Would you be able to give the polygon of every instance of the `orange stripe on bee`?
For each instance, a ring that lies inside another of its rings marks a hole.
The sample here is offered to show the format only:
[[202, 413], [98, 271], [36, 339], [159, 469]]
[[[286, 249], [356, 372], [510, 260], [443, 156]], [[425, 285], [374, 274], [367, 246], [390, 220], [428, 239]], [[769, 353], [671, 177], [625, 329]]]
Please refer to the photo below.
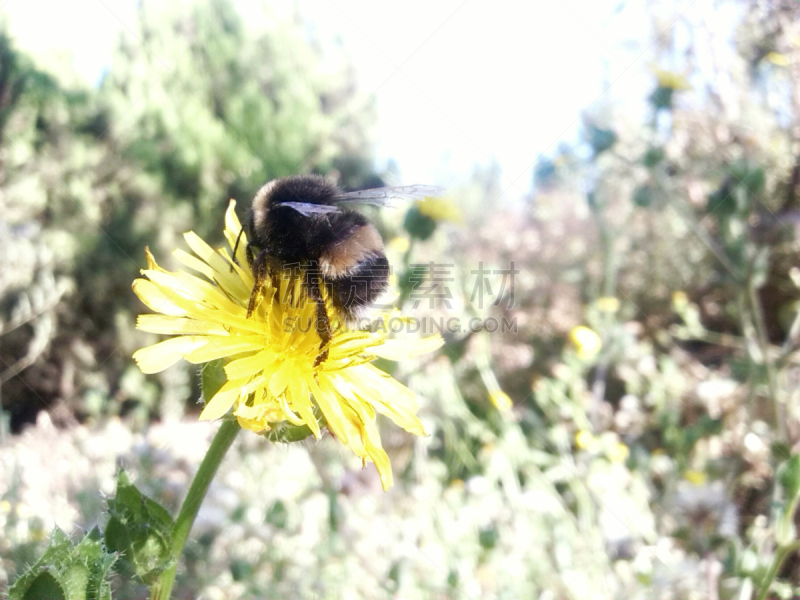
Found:
[[376, 228], [370, 223], [357, 229], [346, 239], [329, 248], [320, 258], [320, 264], [326, 276], [335, 277], [343, 275], [347, 273], [367, 258], [376, 254], [383, 254], [383, 242]]

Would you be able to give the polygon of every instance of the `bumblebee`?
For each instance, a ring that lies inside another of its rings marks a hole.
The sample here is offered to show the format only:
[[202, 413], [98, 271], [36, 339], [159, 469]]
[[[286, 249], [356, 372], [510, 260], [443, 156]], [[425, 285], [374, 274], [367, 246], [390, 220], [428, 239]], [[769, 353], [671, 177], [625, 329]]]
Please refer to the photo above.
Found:
[[348, 207], [354, 205], [385, 205], [395, 198], [414, 198], [440, 194], [440, 188], [420, 185], [380, 188], [345, 193], [325, 177], [309, 175], [288, 177], [274, 180], [263, 186], [256, 194], [245, 226], [248, 234], [246, 255], [255, 280], [248, 308], [248, 318], [262, 301], [265, 278], [271, 277], [274, 290], [279, 293], [278, 279], [291, 270], [300, 269], [306, 298], [316, 303], [316, 328], [320, 338], [320, 353], [316, 361], [316, 366], [327, 358], [327, 347], [332, 337], [331, 319], [322, 292], [324, 288], [335, 316], [345, 323], [352, 324], [388, 287], [389, 266], [381, 236], [373, 224], [361, 213]]

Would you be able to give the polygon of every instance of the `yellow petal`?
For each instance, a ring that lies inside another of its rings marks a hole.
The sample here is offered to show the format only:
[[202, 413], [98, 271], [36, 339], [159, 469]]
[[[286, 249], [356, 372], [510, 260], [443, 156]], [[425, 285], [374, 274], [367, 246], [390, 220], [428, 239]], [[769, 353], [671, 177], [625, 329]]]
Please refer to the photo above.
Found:
[[195, 319], [213, 321], [228, 327], [240, 329], [255, 333], [264, 334], [264, 323], [254, 319], [246, 319], [246, 310], [238, 306], [235, 313], [199, 304], [192, 298], [188, 298], [175, 295], [172, 299], [174, 304], [183, 311], [181, 314], [190, 315]]
[[386, 491], [393, 486], [393, 475], [390, 461], [388, 456], [382, 447], [380, 437], [376, 424], [374, 422], [366, 424], [366, 433], [364, 443], [369, 456], [375, 464], [377, 470], [379, 474], [383, 490]]
[[259, 375], [241, 387], [241, 396], [249, 396], [250, 394], [258, 392], [259, 389], [265, 389], [268, 382], [268, 379], [263, 375]]
[[309, 389], [304, 377], [294, 377], [290, 379], [288, 388], [292, 407], [299, 413], [303, 420], [309, 427], [312, 431], [315, 437], [319, 439], [321, 434], [317, 420], [313, 413], [313, 409], [310, 400]]
[[231, 267], [231, 263], [227, 260], [193, 232], [184, 233], [184, 238], [194, 253], [201, 259], [200, 266], [205, 264], [205, 268], [198, 268], [187, 263], [183, 263], [201, 272], [210, 280], [216, 283], [230, 295], [238, 298], [249, 297], [250, 289], [242, 280], [238, 273]]
[[177, 335], [186, 334], [202, 334], [223, 336], [229, 333], [221, 324], [182, 317], [154, 314], [143, 314], [138, 316], [136, 328], [140, 330], [152, 333]]
[[287, 420], [294, 425], [301, 426], [305, 424], [303, 420], [294, 412], [288, 404], [287, 400], [286, 395], [282, 395], [277, 399], [280, 405], [283, 413], [286, 419]]
[[229, 269], [229, 266], [217, 252], [193, 231], [184, 233], [184, 238], [187, 244], [197, 256], [210, 266], [216, 272], [221, 272]]
[[206, 404], [199, 417], [200, 420], [214, 420], [220, 418], [230, 410], [234, 403], [241, 396], [241, 381], [229, 381], [224, 384], [211, 399], [207, 400]]
[[277, 370], [273, 374], [269, 381], [268, 390], [271, 395], [276, 398], [282, 395], [287, 387], [291, 374], [285, 363]]
[[193, 301], [203, 306], [223, 311], [232, 315], [245, 315], [246, 311], [243, 306], [234, 303], [215, 286], [199, 278], [183, 272], [173, 273], [148, 270], [144, 270], [143, 274], [154, 283], [159, 286], [173, 291], [175, 296]]
[[358, 444], [352, 444], [356, 437], [352, 437], [350, 446], [359, 456], [366, 457], [360, 452], [365, 452], [367, 457], [374, 462], [380, 477], [383, 489], [387, 491], [393, 484], [393, 476], [390, 462], [388, 456], [382, 447], [379, 433], [374, 418], [367, 410], [365, 405], [358, 403], [348, 405], [355, 414], [351, 419], [361, 433]]
[[236, 201], [231, 200], [225, 216], [225, 236], [230, 246], [231, 250], [236, 246], [236, 241], [241, 232], [241, 238], [237, 247], [236, 258], [241, 265], [247, 265], [246, 252], [246, 248], [248, 241], [246, 232], [243, 232], [243, 228], [235, 212]]
[[215, 273], [214, 269], [204, 262], [193, 256], [181, 249], [175, 249], [172, 253], [175, 258], [183, 265], [204, 275], [210, 281], [214, 281], [214, 277]]
[[189, 353], [200, 349], [208, 343], [207, 338], [202, 336], [183, 336], [172, 338], [138, 350], [132, 356], [142, 372], [146, 374], [158, 373], [175, 364]]
[[262, 372], [274, 362], [279, 357], [276, 353], [270, 350], [264, 350], [253, 355], [233, 360], [225, 365], [225, 372], [227, 377], [237, 379], [250, 377], [258, 373]]
[[319, 384], [312, 378], [308, 379], [308, 383], [312, 394], [324, 417], [329, 428], [338, 439], [344, 444], [348, 444], [350, 436], [350, 428], [345, 415], [332, 388], [328, 382], [326, 377], [320, 375]]
[[395, 424], [416, 435], [427, 435], [423, 426], [415, 414], [418, 408], [415, 393], [372, 365], [365, 365], [357, 368], [347, 369], [348, 373], [342, 377], [351, 377], [362, 384], [352, 386], [359, 398], [363, 401], [368, 403], [377, 411], [391, 419]]
[[198, 347], [185, 355], [184, 358], [191, 363], [198, 364], [238, 354], [256, 351], [263, 347], [263, 337], [259, 336], [230, 336], [226, 337], [218, 336], [206, 336], [207, 343]]
[[374, 347], [369, 350], [373, 355], [390, 360], [397, 361], [432, 352], [443, 346], [444, 341], [440, 335], [434, 335], [419, 339], [388, 339], [382, 345]]
[[[226, 249], [222, 248], [217, 251], [223, 259], [230, 265], [229, 270], [232, 268], [236, 273], [243, 284], [248, 291], [248, 297], [254, 285], [254, 278], [251, 270], [248, 264], [246, 257], [237, 264], [232, 261], [231, 258]], [[240, 249], [237, 253], [241, 251]]]
[[158, 286], [146, 279], [140, 278], [135, 280], [132, 285], [133, 291], [146, 306], [152, 310], [160, 313], [175, 316], [184, 316], [187, 312], [177, 305], [174, 300], [176, 294], [164, 291]]
[[261, 433], [268, 430], [269, 428], [265, 422], [258, 418], [256, 419], [249, 419], [236, 413], [237, 420], [240, 426], [245, 429], [252, 431], [256, 433]]

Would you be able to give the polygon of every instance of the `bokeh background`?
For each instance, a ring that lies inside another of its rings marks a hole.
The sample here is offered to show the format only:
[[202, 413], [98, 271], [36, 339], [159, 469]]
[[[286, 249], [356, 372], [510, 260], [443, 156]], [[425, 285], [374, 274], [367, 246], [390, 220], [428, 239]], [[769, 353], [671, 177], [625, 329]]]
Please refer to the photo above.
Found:
[[[157, 338], [134, 330], [136, 315], [145, 309], [130, 291], [148, 245], [165, 265], [189, 228], [218, 244], [227, 200], [236, 198], [241, 216], [257, 188], [271, 178], [299, 173], [329, 174], [348, 188], [421, 183], [446, 186], [443, 201], [369, 213], [384, 234], [401, 302], [419, 317], [455, 319], [462, 331], [449, 331], [438, 357], [385, 367], [418, 392], [428, 437], [416, 438], [381, 423], [397, 484], [384, 495], [371, 465], [365, 469], [332, 439], [277, 445], [255, 435], [241, 435], [213, 486], [185, 552], [175, 598], [240, 598], [746, 599], [755, 596], [793, 532], [800, 432], [800, 244], [800, 5], [794, 0], [562, 0], [524, 3], [463, 0], [393, 4], [362, 1], [152, 0], [1, 0], [0, 19], [0, 595], [43, 550], [54, 525], [76, 538], [99, 522], [120, 465], [145, 492], [176, 509], [216, 427], [196, 422], [200, 398], [198, 369], [182, 364], [147, 378], [132, 364], [131, 353]], [[800, 594], [800, 557], [790, 554], [777, 571], [767, 597], [790, 598]], [[145, 598], [145, 587], [115, 580], [115, 599]], [[414, 301], [412, 275], [448, 297]], [[437, 273], [414, 266], [432, 261], [448, 268]], [[501, 294], [503, 270], [519, 271]], [[514, 328], [491, 331], [504, 318]]]

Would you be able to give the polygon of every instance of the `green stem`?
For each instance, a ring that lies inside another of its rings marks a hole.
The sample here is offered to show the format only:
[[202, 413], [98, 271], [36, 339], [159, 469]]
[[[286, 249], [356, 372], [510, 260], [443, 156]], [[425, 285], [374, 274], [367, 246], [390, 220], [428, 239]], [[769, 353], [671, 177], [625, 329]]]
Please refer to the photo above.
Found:
[[758, 595], [756, 600], [764, 600], [768, 593], [771, 585], [787, 556], [800, 548], [800, 541], [795, 543], [783, 546], [779, 546], [768, 571], [764, 578]]
[[749, 297], [756, 334], [756, 338], [766, 371], [768, 388], [774, 410], [777, 430], [783, 441], [788, 440], [788, 432], [784, 404], [778, 390], [777, 375], [775, 371], [775, 365], [770, 354], [770, 347], [764, 315], [756, 286], [750, 281], [748, 285]]
[[401, 310], [408, 299], [412, 290], [410, 285], [407, 285], [410, 274], [410, 261], [415, 246], [416, 240], [412, 235], [409, 241], [409, 246], [404, 254], [402, 262], [403, 264], [403, 269], [400, 293], [396, 302], [396, 307]]
[[225, 420], [222, 424], [216, 434], [191, 484], [180, 510], [174, 526], [171, 551], [175, 564], [161, 575], [158, 581], [152, 586], [150, 596], [151, 600], [169, 600], [176, 575], [177, 563], [181, 556], [185, 543], [207, 491], [224, 457], [241, 428], [235, 420]]

